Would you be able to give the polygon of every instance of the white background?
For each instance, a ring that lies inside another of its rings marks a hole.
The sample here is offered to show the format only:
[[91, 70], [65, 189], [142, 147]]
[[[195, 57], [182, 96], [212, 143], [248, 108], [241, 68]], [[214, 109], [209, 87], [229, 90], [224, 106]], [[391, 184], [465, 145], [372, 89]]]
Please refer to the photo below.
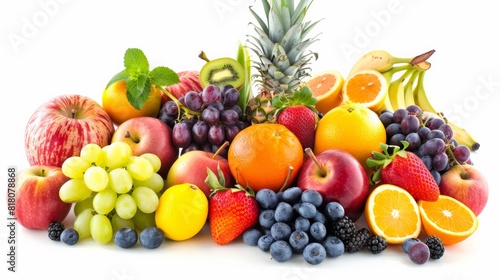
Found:
[[[410, 57], [432, 49], [437, 50], [430, 60], [432, 67], [426, 75], [426, 87], [434, 104], [456, 122], [471, 131], [479, 140], [481, 147], [471, 158], [488, 179], [490, 186], [490, 201], [482, 214], [478, 231], [466, 241], [446, 248], [445, 256], [440, 261], [432, 261], [420, 266], [412, 264], [399, 246], [393, 246], [379, 255], [362, 252], [329, 259], [317, 266], [307, 265], [299, 255], [286, 263], [277, 263], [266, 253], [237, 241], [227, 246], [215, 246], [206, 230], [191, 240], [177, 243], [167, 241], [160, 249], [148, 250], [139, 247], [125, 251], [112, 244], [104, 247], [88, 239], [72, 247], [50, 241], [44, 231], [27, 230], [17, 224], [17, 273], [7, 272], [7, 215], [3, 199], [0, 220], [0, 279], [30, 279], [41, 275], [54, 279], [70, 278], [77, 279], [116, 280], [146, 279], [156, 276], [166, 279], [176, 276], [220, 278], [311, 279], [364, 276], [377, 279], [432, 279], [449, 280], [470, 279], [498, 264], [491, 258], [500, 251], [496, 228], [499, 199], [496, 159], [499, 138], [492, 136], [498, 125], [493, 113], [498, 110], [500, 88], [498, 28], [500, 24], [493, 1], [404, 1], [400, 0], [358, 1], [337, 1], [315, 0], [307, 17], [311, 20], [323, 19], [311, 35], [322, 33], [310, 49], [319, 53], [319, 59], [311, 65], [313, 73], [331, 69], [340, 70], [345, 76], [358, 57], [373, 49], [385, 49], [397, 56]], [[137, 47], [144, 51], [152, 66], [166, 66], [176, 71], [200, 69], [204, 62], [196, 56], [202, 49], [212, 58], [223, 56], [235, 56], [238, 40], [246, 40], [245, 34], [254, 34], [247, 24], [252, 20], [248, 7], [254, 5], [260, 14], [260, 1], [240, 0], [132, 1], [86, 1], [26, 0], [22, 1], [2, 1], [0, 9], [1, 82], [2, 168], [2, 182], [6, 182], [6, 167], [13, 166], [19, 170], [27, 166], [23, 143], [25, 126], [33, 111], [42, 103], [54, 96], [73, 93], [84, 94], [98, 101], [108, 80], [123, 68], [122, 59], [126, 48]], [[71, 216], [65, 223], [71, 225]]]

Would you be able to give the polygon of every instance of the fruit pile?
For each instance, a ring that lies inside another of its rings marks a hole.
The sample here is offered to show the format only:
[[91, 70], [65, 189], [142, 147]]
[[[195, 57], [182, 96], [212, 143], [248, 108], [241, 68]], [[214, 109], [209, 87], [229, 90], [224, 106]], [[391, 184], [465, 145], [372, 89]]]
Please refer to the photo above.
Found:
[[[34, 112], [26, 127], [25, 146], [29, 167], [20, 172], [16, 192], [15, 216], [25, 228], [47, 230], [50, 239], [73, 245], [87, 238], [102, 244], [113, 242], [120, 248], [130, 248], [139, 243], [146, 248], [159, 248], [164, 240], [181, 241], [195, 237], [206, 225], [213, 240], [219, 246], [240, 240], [270, 254], [275, 261], [283, 262], [300, 253], [306, 262], [315, 265], [344, 254], [367, 250], [375, 254], [381, 253], [389, 246], [399, 245], [412, 262], [420, 264], [443, 257], [445, 246], [464, 241], [477, 230], [479, 216], [488, 201], [488, 181], [473, 164], [472, 157], [480, 144], [465, 130], [452, 123], [431, 105], [424, 87], [424, 76], [432, 65], [428, 61], [434, 50], [409, 58], [394, 57], [388, 51], [374, 50], [361, 57], [346, 76], [335, 70], [313, 74], [309, 64], [318, 56], [308, 48], [319, 39], [307, 36], [319, 21], [304, 20], [310, 1], [264, 1], [263, 16], [249, 7], [256, 22], [248, 45], [239, 43], [237, 58], [225, 57], [209, 60], [203, 51], [199, 56], [206, 62], [201, 69], [176, 72], [162, 65], [151, 69], [145, 54], [138, 48], [127, 49], [124, 56], [124, 68], [110, 79], [103, 91], [101, 103], [81, 95], [64, 95], [51, 98]], [[75, 219], [71, 226], [64, 221], [72, 208]], [[366, 227], [357, 227], [358, 221], [366, 223]], [[258, 70], [252, 80], [251, 69]]]

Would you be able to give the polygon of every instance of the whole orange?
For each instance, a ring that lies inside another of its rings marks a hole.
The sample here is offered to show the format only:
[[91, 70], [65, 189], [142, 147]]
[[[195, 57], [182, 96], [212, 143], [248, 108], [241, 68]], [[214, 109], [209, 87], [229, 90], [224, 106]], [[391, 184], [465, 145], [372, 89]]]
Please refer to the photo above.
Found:
[[371, 156], [373, 151], [382, 152], [380, 144], [386, 142], [386, 136], [385, 127], [375, 112], [364, 106], [359, 104], [345, 104], [332, 109], [319, 120], [315, 136], [314, 154], [318, 154], [329, 149], [340, 149], [346, 151], [351, 154], [367, 169], [366, 160]]
[[261, 189], [268, 188], [277, 191], [288, 187], [295, 181], [303, 162], [304, 152], [299, 140], [290, 130], [283, 125], [270, 123], [262, 123], [249, 126], [238, 133], [230, 144], [228, 152], [228, 161], [231, 172], [238, 183], [245, 187], [249, 187], [256, 192]]
[[139, 111], [131, 105], [127, 98], [127, 88], [125, 80], [121, 80], [112, 84], [103, 91], [102, 98], [102, 106], [111, 118], [114, 124], [119, 125], [127, 120], [137, 117], [141, 117], [145, 116], [152, 117], [156, 117], [160, 109], [163, 93], [153, 85], [151, 85], [151, 89], [148, 98]]

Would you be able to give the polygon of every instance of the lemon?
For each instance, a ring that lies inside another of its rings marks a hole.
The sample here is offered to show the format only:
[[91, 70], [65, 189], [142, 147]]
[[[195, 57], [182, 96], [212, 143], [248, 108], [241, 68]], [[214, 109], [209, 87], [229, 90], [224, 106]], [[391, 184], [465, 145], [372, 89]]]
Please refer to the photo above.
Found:
[[208, 214], [208, 200], [205, 194], [197, 185], [187, 183], [171, 186], [161, 195], [157, 209], [155, 213], [155, 218], [156, 226], [163, 231], [166, 237], [175, 241], [181, 241], [189, 239], [195, 236], [202, 229], [206, 222]]

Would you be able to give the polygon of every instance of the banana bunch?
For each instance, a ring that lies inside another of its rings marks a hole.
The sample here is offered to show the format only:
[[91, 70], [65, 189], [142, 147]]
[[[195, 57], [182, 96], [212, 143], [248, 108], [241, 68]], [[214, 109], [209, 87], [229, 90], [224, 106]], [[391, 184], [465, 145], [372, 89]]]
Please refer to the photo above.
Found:
[[384, 100], [384, 104], [376, 113], [380, 113], [385, 110], [393, 112], [400, 108], [405, 108], [411, 105], [417, 105], [425, 112], [438, 115], [444, 119], [452, 128], [454, 132], [454, 137], [459, 144], [466, 145], [472, 151], [478, 150], [480, 145], [468, 131], [449, 121], [437, 110], [433, 107], [428, 98], [424, 86], [424, 77], [426, 72], [432, 65], [426, 60], [436, 51], [432, 50], [414, 57], [404, 58], [392, 56], [390, 53], [384, 50], [373, 50], [363, 55], [352, 67], [347, 79], [356, 73], [363, 70], [374, 70], [380, 72], [387, 82], [387, 93]]

